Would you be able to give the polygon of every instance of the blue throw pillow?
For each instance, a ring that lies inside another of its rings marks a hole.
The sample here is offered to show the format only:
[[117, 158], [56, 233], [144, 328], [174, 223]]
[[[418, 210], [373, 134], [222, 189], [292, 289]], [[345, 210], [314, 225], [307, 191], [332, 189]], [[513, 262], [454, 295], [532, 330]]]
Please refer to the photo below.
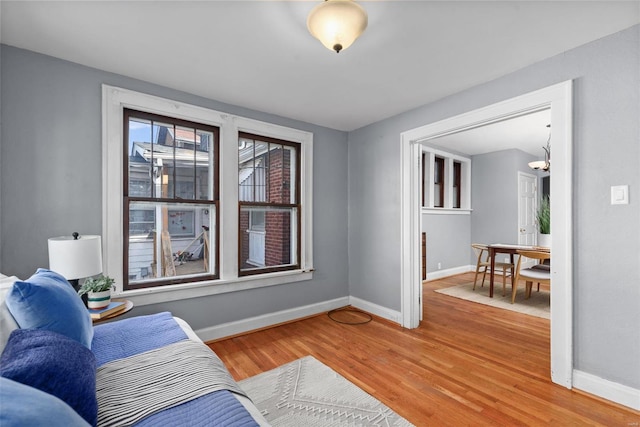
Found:
[[38, 389], [62, 400], [91, 425], [96, 425], [98, 409], [96, 391], [96, 362], [95, 357], [91, 351], [76, 341], [53, 331], [30, 329], [17, 329], [11, 333], [8, 343], [0, 358], [0, 376]]
[[89, 314], [81, 299], [73, 288], [65, 278], [59, 274], [45, 269], [38, 269], [36, 273], [25, 281], [16, 281], [6, 297], [6, 305], [20, 327], [24, 329], [29, 328], [44, 329], [60, 333], [79, 342], [90, 349], [93, 336], [93, 325]]
[[7, 427], [41, 426], [62, 427], [89, 427], [88, 423], [84, 420], [69, 406], [61, 400], [54, 396], [43, 392], [39, 390], [8, 379], [0, 377], [0, 404], [1, 408], [0, 415], [0, 426]]

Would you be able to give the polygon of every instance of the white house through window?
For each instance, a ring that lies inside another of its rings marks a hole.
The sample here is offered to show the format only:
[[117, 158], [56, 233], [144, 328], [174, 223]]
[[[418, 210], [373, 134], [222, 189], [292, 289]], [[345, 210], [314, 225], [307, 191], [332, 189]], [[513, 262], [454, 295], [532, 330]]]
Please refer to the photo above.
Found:
[[216, 147], [218, 128], [138, 111], [124, 109], [124, 129], [127, 160], [123, 206], [128, 223], [124, 225], [125, 245], [125, 289], [178, 283], [199, 276], [216, 277], [217, 246], [211, 241], [217, 229], [217, 192], [214, 184], [217, 182]]

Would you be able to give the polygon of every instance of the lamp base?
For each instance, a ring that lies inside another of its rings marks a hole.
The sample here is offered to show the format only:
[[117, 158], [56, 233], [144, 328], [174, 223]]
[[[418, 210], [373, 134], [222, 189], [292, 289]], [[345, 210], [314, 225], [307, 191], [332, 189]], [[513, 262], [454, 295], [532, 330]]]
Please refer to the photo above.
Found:
[[[70, 279], [72, 280], [67, 280], [76, 292], [77, 293], [80, 288], [79, 279]], [[86, 308], [88, 305], [88, 296], [86, 293], [81, 296], [80, 297], [82, 301]]]

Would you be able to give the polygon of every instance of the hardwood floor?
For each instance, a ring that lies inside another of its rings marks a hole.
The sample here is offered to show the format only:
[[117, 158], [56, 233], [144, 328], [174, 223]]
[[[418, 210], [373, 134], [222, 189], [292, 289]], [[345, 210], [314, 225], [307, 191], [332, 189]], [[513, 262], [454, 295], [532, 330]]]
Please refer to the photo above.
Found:
[[[470, 273], [424, 283], [425, 320], [419, 328], [410, 331], [376, 316], [370, 323], [354, 326], [334, 322], [325, 314], [245, 335], [210, 343], [210, 347], [219, 355], [238, 381], [307, 355], [312, 355], [375, 397], [417, 426], [487, 425], [510, 426], [527, 425], [588, 426], [639, 426], [640, 413], [586, 394], [566, 389], [550, 382], [549, 327], [548, 320], [499, 309], [438, 294], [433, 290], [471, 281], [474, 276]], [[362, 314], [340, 313], [343, 319], [362, 320]]]

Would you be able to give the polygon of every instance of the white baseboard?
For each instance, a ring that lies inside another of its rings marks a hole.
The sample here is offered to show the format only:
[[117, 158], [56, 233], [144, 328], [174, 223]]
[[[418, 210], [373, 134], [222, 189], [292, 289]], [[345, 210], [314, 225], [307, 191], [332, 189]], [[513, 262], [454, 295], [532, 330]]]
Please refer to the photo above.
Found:
[[439, 270], [434, 272], [427, 272], [427, 280], [435, 280], [440, 279], [451, 276], [464, 273], [471, 271], [475, 271], [475, 266], [470, 265], [466, 266], [463, 266], [451, 268], [443, 270]]
[[205, 342], [248, 332], [314, 315], [350, 305], [370, 313], [400, 324], [401, 313], [354, 297], [341, 297], [333, 300], [263, 315], [237, 321], [200, 329], [195, 331], [199, 338]]
[[349, 302], [352, 306], [367, 312], [386, 319], [392, 321], [396, 323], [401, 324], [402, 315], [400, 311], [391, 310], [387, 308], [364, 300], [354, 297], [349, 297]]
[[614, 402], [631, 408], [636, 410], [640, 410], [640, 390], [610, 381], [582, 371], [573, 370], [573, 387]]
[[349, 305], [349, 297], [343, 297], [337, 299], [267, 314], [224, 324], [199, 329], [195, 331], [199, 338], [206, 342], [213, 340], [244, 333], [310, 316]]

